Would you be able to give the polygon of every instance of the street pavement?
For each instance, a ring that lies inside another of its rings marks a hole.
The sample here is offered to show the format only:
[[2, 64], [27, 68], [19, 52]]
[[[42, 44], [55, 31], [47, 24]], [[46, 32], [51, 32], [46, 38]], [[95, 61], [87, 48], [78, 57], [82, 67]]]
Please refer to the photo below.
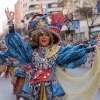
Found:
[[[15, 95], [12, 94], [12, 86], [10, 81], [11, 79], [10, 78], [4, 79], [3, 80], [0, 76], [0, 100], [15, 100]], [[72, 75], [79, 76], [84, 74], [90, 69], [90, 65], [89, 64], [85, 64], [87, 65], [87, 68], [81, 68], [83, 67], [72, 69], [68, 69], [68, 73]], [[100, 89], [99, 89], [96, 95], [94, 100], [100, 100]], [[21, 98], [21, 100], [22, 100], [22, 99]]]

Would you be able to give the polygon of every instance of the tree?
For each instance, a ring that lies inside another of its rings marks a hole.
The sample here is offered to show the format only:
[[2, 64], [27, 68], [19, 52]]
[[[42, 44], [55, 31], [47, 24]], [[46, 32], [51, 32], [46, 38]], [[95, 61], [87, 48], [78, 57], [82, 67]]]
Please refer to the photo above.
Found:
[[[72, 31], [71, 24], [72, 26], [72, 20], [78, 16], [77, 14], [76, 16], [74, 12], [78, 9], [77, 8], [75, 4], [74, 5], [74, 0], [63, 0], [63, 6], [64, 4], [63, 13], [66, 17], [66, 23], [67, 31], [66, 32], [69, 36], [69, 34], [72, 35], [71, 33]], [[74, 31], [74, 30], [73, 29], [73, 31]]]
[[[76, 2], [75, 4], [78, 10], [79, 9], [80, 9], [80, 13], [81, 17], [80, 20], [86, 20], [89, 31], [89, 36], [91, 34], [91, 30], [94, 26], [94, 24], [96, 20], [99, 16], [99, 15], [97, 12], [96, 14], [97, 8], [96, 6], [97, 4], [96, 0], [83, 0], [85, 1], [81, 0], [80, 1], [80, 7], [78, 4], [79, 2]], [[82, 1], [83, 1], [83, 2], [82, 3]]]

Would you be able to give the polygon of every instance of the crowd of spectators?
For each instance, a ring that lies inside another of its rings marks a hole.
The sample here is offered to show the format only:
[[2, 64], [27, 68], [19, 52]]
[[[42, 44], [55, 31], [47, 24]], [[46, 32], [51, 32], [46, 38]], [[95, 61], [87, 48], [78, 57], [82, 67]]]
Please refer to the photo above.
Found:
[[95, 36], [90, 36], [90, 39], [88, 39], [85, 37], [78, 40], [72, 39], [73, 38], [62, 39], [62, 42], [61, 40], [59, 44], [62, 45], [66, 46], [71, 45], [76, 46], [74, 45], [84, 44], [86, 48], [89, 47], [96, 45], [100, 45], [100, 37], [97, 36], [93, 37]]

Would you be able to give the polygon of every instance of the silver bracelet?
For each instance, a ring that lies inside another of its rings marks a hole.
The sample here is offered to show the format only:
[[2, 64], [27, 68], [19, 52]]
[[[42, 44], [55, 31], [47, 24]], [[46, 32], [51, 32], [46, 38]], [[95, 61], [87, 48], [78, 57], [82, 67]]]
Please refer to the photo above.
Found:
[[12, 25], [13, 24], [13, 20], [8, 20], [7, 25]]

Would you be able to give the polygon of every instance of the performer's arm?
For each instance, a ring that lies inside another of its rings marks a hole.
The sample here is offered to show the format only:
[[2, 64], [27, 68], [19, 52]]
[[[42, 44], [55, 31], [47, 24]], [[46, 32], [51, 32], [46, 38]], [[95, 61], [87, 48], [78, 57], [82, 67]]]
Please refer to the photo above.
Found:
[[65, 68], [75, 68], [80, 66], [86, 62], [87, 60], [87, 53], [90, 53], [92, 50], [92, 53], [95, 49], [95, 46], [89, 48], [85, 48], [84, 45], [78, 45], [76, 46], [71, 46], [63, 47], [63, 45], [60, 49], [57, 60], [56, 60], [58, 64], [59, 65]]
[[0, 52], [0, 64], [6, 63], [5, 62], [7, 57], [8, 59], [9, 55], [9, 51], [8, 50], [5, 52]]
[[84, 45], [78, 45], [76, 46], [69, 46], [63, 47], [63, 45], [60, 49], [57, 60], [56, 59], [57, 64], [63, 67], [64, 68], [75, 68], [80, 66], [86, 62], [87, 60], [87, 53], [84, 47]]
[[20, 34], [15, 31], [13, 22], [14, 16], [14, 15], [10, 13], [8, 7], [5, 11], [6, 14], [9, 21], [8, 20], [9, 27], [9, 31], [5, 37], [6, 44], [10, 54], [12, 57], [18, 59], [21, 64], [26, 64], [31, 62], [32, 58], [32, 56], [33, 48], [23, 41], [20, 35]]
[[85, 48], [86, 52], [89, 53], [94, 51], [95, 50], [95, 46], [91, 47]]

